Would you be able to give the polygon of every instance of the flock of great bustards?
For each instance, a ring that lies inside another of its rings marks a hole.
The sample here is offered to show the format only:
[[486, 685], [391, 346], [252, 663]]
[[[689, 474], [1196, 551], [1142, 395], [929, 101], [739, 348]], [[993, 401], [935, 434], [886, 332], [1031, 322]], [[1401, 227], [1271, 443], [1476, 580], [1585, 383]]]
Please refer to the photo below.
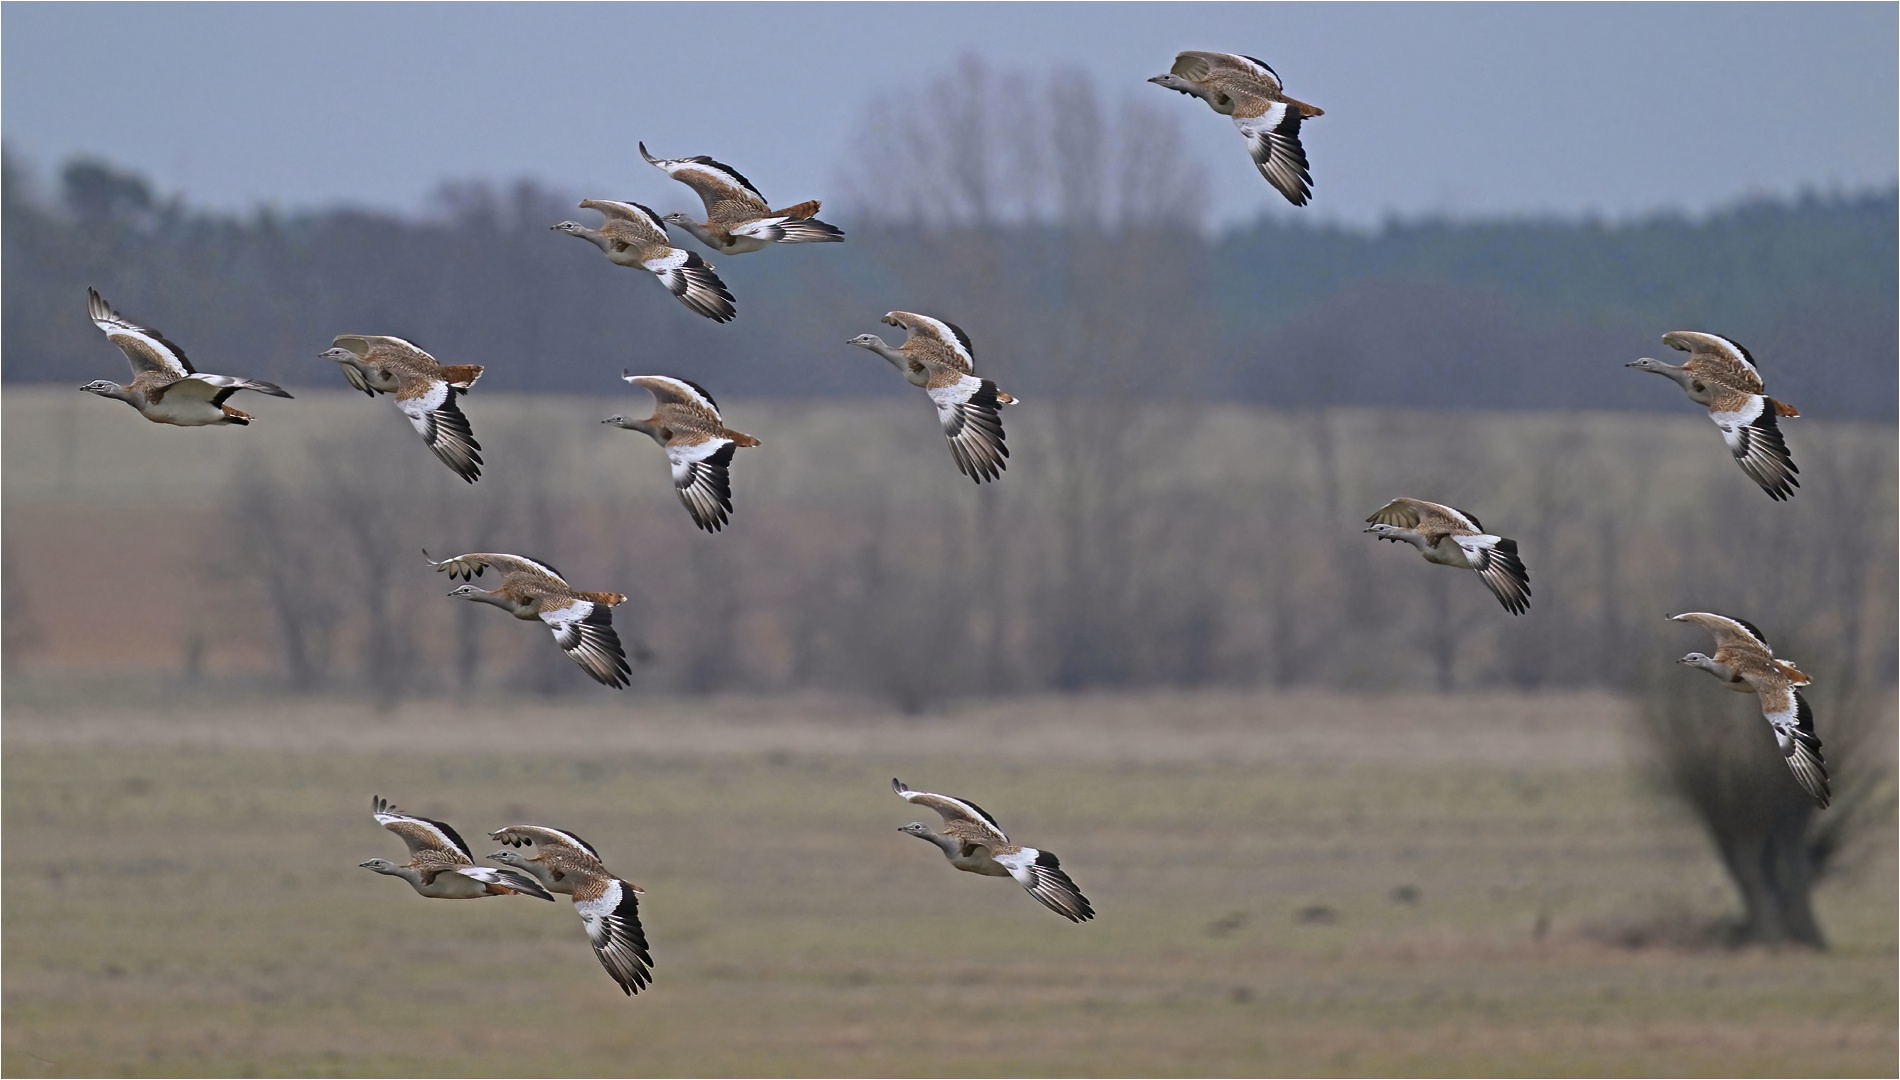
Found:
[[[636, 905], [643, 890], [607, 871], [596, 849], [567, 831], [531, 825], [508, 826], [489, 835], [508, 846], [489, 857], [509, 868], [479, 867], [459, 833], [444, 823], [402, 814], [379, 797], [374, 820], [405, 840], [409, 862], [370, 860], [361, 866], [405, 879], [424, 897], [455, 899], [495, 895], [570, 896], [602, 965], [628, 995], [649, 984], [652, 963]], [[592, 242], [615, 264], [649, 271], [691, 311], [723, 324], [737, 314], [733, 294], [701, 255], [671, 245], [666, 225], [677, 225], [717, 253], [737, 255], [784, 243], [841, 242], [845, 234], [817, 218], [818, 200], [776, 211], [740, 172], [709, 157], [655, 159], [640, 145], [642, 158], [694, 190], [705, 204], [705, 223], [676, 212], [662, 217], [640, 203], [589, 199], [578, 205], [604, 215], [599, 229], [564, 220], [551, 228]], [[881, 320], [908, 332], [895, 349], [871, 333], [847, 341], [882, 356], [931, 397], [958, 470], [978, 483], [996, 480], [1007, 466], [1001, 408], [1017, 400], [975, 373], [972, 339], [947, 319], [894, 310]], [[1645, 357], [1627, 365], [1666, 376], [1707, 409], [1742, 469], [1776, 501], [1792, 496], [1797, 472], [1776, 423], [1797, 411], [1767, 396], [1749, 351], [1718, 334], [1678, 331], [1663, 335], [1664, 343], [1690, 356], [1680, 367]], [[1312, 184], [1299, 127], [1323, 110], [1284, 96], [1278, 75], [1264, 62], [1242, 55], [1189, 50], [1152, 83], [1201, 99], [1237, 126], [1261, 175], [1295, 205], [1307, 204]], [[338, 363], [349, 384], [368, 395], [389, 394], [442, 462], [470, 484], [481, 475], [481, 448], [458, 404], [484, 371], [480, 365], [446, 365], [399, 336], [345, 334], [322, 356]], [[510, 554], [469, 553], [429, 564], [467, 582], [492, 567], [501, 581], [492, 592], [466, 583], [448, 595], [499, 606], [519, 619], [544, 622], [561, 648], [597, 680], [613, 688], [628, 685], [630, 670], [610, 616], [624, 594], [575, 590], [549, 563]], [[625, 380], [652, 393], [657, 408], [643, 420], [618, 415], [603, 422], [649, 435], [666, 452], [678, 496], [700, 530], [719, 532], [733, 511], [728, 472], [736, 449], [760, 446], [759, 439], [727, 428], [711, 393], [684, 377], [628, 374]], [[81, 389], [125, 401], [153, 422], [187, 427], [249, 423], [253, 418], [226, 403], [239, 389], [290, 398], [274, 384], [195, 371], [182, 351], [155, 330], [129, 321], [89, 289], [89, 314], [133, 366], [132, 383], [92, 382]], [[1678, 662], [1709, 671], [1734, 691], [1755, 693], [1795, 779], [1822, 808], [1829, 804], [1828, 780], [1810, 712], [1798, 689], [1810, 680], [1790, 662], [1774, 656], [1761, 631], [1743, 619], [1692, 611], [1671, 617], [1714, 633], [1715, 654], [1690, 653]], [[895, 793], [942, 816], [941, 834], [916, 821], [901, 830], [936, 844], [957, 870], [1015, 879], [1041, 903], [1076, 923], [1094, 918], [1093, 909], [1050, 852], [1012, 844], [989, 814], [969, 801], [913, 790], [894, 780]], [[1511, 614], [1522, 615], [1530, 605], [1529, 577], [1514, 540], [1486, 532], [1474, 515], [1437, 503], [1400, 497], [1372, 513], [1365, 533], [1416, 546], [1427, 561], [1475, 571]]]

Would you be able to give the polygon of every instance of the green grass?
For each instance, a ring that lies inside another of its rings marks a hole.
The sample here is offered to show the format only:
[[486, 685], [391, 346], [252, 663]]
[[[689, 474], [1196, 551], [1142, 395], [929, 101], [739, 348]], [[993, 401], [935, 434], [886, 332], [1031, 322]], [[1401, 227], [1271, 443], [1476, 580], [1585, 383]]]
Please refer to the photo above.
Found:
[[[1819, 900], [1834, 952], [1630, 950], [1603, 944], [1592, 928], [1724, 912], [1732, 901], [1700, 835], [1637, 785], [1612, 739], [1559, 758], [1395, 759], [1378, 751], [1287, 753], [1271, 716], [1233, 719], [1220, 741], [1196, 750], [1193, 697], [1154, 697], [1144, 722], [1107, 716], [1100, 741], [1014, 760], [1009, 751], [1073, 719], [1060, 701], [1006, 703], [907, 722], [792, 707], [777, 721], [758, 702], [578, 710], [415, 707], [384, 715], [333, 702], [285, 712], [97, 708], [56, 713], [10, 701], [5, 788], [4, 1068], [8, 1075], [605, 1075], [1890, 1074], [1895, 1056], [1895, 879], [1886, 854], [1824, 888]], [[573, 828], [648, 892], [641, 909], [657, 962], [655, 985], [628, 1001], [596, 964], [567, 901], [431, 902], [354, 864], [401, 848], [369, 819], [372, 794], [455, 824], [483, 855], [482, 831], [522, 820]], [[1055, 850], [1101, 913], [1092, 924], [1068, 925], [1009, 883], [959, 874], [896, 827], [919, 816], [887, 791], [892, 776], [980, 801], [1020, 840]], [[1489, 699], [1432, 722], [1502, 724], [1510, 702]], [[1593, 698], [1573, 705], [1579, 723], [1602, 710]], [[813, 732], [809, 753], [780, 729]]]

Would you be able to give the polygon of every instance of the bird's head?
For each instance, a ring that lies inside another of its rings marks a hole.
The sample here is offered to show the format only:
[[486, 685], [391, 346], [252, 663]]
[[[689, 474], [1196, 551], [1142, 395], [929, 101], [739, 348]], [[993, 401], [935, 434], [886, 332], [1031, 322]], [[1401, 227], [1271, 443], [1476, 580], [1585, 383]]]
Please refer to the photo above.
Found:
[[108, 380], [96, 380], [80, 387], [82, 391], [108, 397], [115, 396], [120, 389], [118, 385]]
[[1644, 357], [1628, 363], [1625, 367], [1648, 371], [1660, 371], [1667, 366], [1653, 358]]
[[874, 350], [880, 348], [887, 347], [882, 338], [872, 334], [861, 334], [845, 342], [846, 344]]
[[565, 220], [551, 227], [551, 231], [561, 232], [570, 235], [581, 235], [585, 230], [583, 225], [571, 220]]
[[340, 363], [344, 363], [358, 359], [355, 354], [341, 347], [333, 347], [320, 354], [318, 358]]
[[467, 584], [456, 587], [446, 596], [454, 598], [476, 599], [486, 595], [486, 591], [471, 584]]
[[1707, 669], [1714, 663], [1712, 658], [1700, 652], [1693, 651], [1678, 659], [1678, 664]]
[[663, 223], [673, 225], [684, 227], [694, 224], [689, 216], [682, 212], [674, 212], [664, 215], [661, 219]]
[[922, 838], [928, 838], [931, 834], [929, 827], [923, 822], [914, 821], [901, 827], [897, 831]]
[[358, 865], [363, 868], [369, 869], [380, 874], [394, 874], [397, 870], [396, 865], [386, 860], [378, 858], [365, 861]]
[[525, 868], [526, 860], [512, 849], [505, 848], [488, 856], [489, 860], [501, 863], [516, 868]]
[[1179, 76], [1169, 73], [1152, 77], [1147, 81], [1171, 90], [1195, 97], [1195, 91], [1187, 81]]

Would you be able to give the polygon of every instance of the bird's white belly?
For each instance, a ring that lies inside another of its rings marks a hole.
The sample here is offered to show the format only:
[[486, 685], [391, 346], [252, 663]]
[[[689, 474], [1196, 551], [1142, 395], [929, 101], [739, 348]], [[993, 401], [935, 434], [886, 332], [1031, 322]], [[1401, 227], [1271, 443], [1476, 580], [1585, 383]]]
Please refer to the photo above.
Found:
[[769, 246], [772, 242], [755, 237], [745, 236], [733, 236], [726, 245], [718, 249], [724, 254], [737, 254], [753, 252]]
[[178, 395], [166, 397], [140, 411], [151, 421], [179, 426], [202, 426], [224, 422], [225, 417], [222, 408], [205, 400]]
[[457, 899], [485, 896], [489, 894], [487, 886], [464, 875], [451, 872], [445, 872], [437, 875], [432, 883], [418, 891], [427, 897]]
[[1423, 550], [1423, 555], [1426, 560], [1435, 563], [1463, 569], [1473, 569], [1472, 565], [1462, 549], [1452, 537], [1443, 537], [1433, 547]]
[[987, 876], [997, 876], [1006, 877], [1010, 876], [1009, 871], [986, 853], [980, 852], [969, 856], [954, 858], [950, 860], [957, 869]]

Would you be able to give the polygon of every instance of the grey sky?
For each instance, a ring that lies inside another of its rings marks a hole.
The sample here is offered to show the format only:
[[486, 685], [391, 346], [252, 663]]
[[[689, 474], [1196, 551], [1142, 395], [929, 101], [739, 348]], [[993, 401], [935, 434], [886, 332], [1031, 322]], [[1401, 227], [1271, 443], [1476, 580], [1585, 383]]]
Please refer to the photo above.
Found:
[[[666, 156], [710, 153], [739, 167], [776, 202], [826, 196], [840, 170], [877, 167], [845, 158], [867, 97], [945, 70], [965, 51], [1005, 66], [1079, 65], [1108, 93], [1144, 95], [1183, 114], [1191, 146], [1213, 175], [1218, 217], [1235, 222], [1264, 211], [1368, 224], [1388, 215], [1633, 214], [1666, 207], [1700, 211], [1745, 195], [1893, 183], [1896, 172], [1897, 7], [1893, 4], [1481, 5], [1449, 4], [694, 4], [690, 5], [12, 4], [0, 8], [0, 122], [7, 145], [45, 171], [76, 152], [100, 155], [149, 174], [162, 189], [214, 207], [360, 205], [413, 210], [442, 178], [533, 176], [565, 188], [685, 209], [691, 195], [639, 161], [635, 140]], [[1313, 207], [1288, 208], [1256, 174], [1231, 123], [1196, 102], [1144, 83], [1185, 47], [1250, 53], [1274, 65], [1292, 94], [1328, 110], [1303, 131], [1316, 182]]]

